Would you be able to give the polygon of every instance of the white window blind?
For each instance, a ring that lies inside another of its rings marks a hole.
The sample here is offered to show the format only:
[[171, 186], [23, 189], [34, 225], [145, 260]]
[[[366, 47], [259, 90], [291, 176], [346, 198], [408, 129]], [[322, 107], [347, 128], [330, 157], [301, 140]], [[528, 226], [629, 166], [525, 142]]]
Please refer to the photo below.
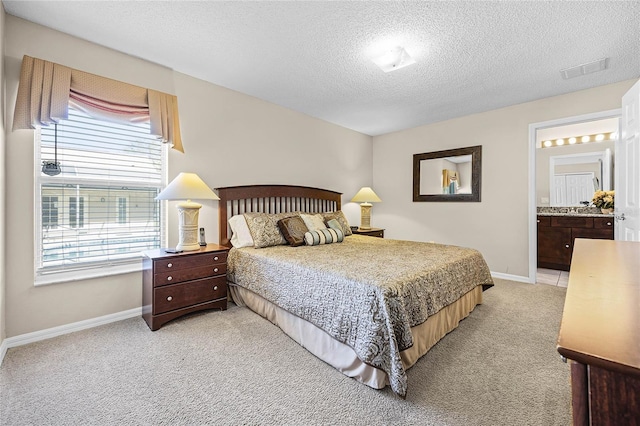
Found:
[[56, 130], [54, 125], [41, 128], [39, 140], [40, 150], [36, 149], [36, 198], [36, 276], [66, 272], [111, 267], [139, 261], [141, 251], [160, 247], [163, 243], [162, 220], [159, 203], [154, 199], [163, 187], [166, 163], [166, 152], [161, 142], [149, 134], [149, 123], [127, 124], [109, 122], [92, 118], [77, 110], [69, 107], [69, 119], [61, 121], [57, 126], [57, 158], [62, 172], [54, 177], [41, 173], [42, 161], [54, 161]]

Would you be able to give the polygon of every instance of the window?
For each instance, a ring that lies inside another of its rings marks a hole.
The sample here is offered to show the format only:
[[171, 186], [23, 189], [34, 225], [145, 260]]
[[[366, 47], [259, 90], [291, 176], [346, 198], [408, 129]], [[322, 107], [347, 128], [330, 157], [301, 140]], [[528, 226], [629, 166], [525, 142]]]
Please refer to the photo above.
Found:
[[54, 228], [58, 227], [58, 197], [52, 196], [42, 196], [42, 225], [43, 229]]
[[84, 197], [80, 197], [70, 196], [69, 199], [69, 223], [71, 228], [82, 228], [84, 225]]
[[[36, 225], [36, 283], [42, 283], [62, 280], [59, 276], [81, 277], [95, 275], [107, 275], [129, 264], [129, 270], [140, 268], [140, 251], [161, 247], [163, 240], [160, 205], [155, 198], [163, 187], [166, 164], [166, 149], [161, 142], [149, 134], [149, 123], [126, 124], [109, 122], [92, 118], [70, 107], [68, 120], [61, 121], [57, 126], [44, 127], [36, 135], [39, 148], [36, 152], [37, 171], [41, 169], [43, 161], [59, 161], [61, 173], [52, 177], [38, 171], [36, 181], [40, 213], [35, 216], [41, 220]], [[57, 157], [55, 152], [57, 132]]]
[[118, 200], [118, 223], [126, 223], [127, 221], [127, 198], [125, 197], [119, 197]]

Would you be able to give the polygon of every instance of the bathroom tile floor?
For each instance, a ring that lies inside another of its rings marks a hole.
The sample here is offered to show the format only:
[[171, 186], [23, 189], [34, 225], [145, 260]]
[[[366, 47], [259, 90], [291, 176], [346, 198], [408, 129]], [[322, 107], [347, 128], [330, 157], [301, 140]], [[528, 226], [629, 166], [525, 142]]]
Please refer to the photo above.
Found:
[[567, 287], [568, 285], [569, 272], [565, 271], [554, 270], [541, 268], [537, 268], [536, 283], [540, 284], [544, 284], [557, 286], [562, 287]]

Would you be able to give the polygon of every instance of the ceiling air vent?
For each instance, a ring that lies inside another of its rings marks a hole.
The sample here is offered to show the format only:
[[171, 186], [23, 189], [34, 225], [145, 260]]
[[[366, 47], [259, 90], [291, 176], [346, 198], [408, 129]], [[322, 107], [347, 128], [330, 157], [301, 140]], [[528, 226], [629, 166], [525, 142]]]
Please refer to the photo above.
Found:
[[577, 66], [561, 70], [560, 72], [563, 79], [568, 79], [592, 73], [604, 70], [608, 68], [609, 58], [604, 58], [599, 60], [587, 63]]

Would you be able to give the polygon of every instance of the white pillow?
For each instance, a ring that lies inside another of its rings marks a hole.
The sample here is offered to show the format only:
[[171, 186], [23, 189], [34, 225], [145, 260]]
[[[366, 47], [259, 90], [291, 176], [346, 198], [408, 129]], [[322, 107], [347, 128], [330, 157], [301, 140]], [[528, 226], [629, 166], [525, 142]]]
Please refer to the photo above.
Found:
[[316, 231], [320, 230], [327, 229], [327, 227], [324, 222], [322, 215], [318, 214], [299, 214], [303, 220], [309, 231]]
[[254, 246], [254, 241], [252, 237], [245, 218], [243, 214], [231, 216], [228, 221], [232, 231], [231, 244], [236, 248], [249, 247]]

